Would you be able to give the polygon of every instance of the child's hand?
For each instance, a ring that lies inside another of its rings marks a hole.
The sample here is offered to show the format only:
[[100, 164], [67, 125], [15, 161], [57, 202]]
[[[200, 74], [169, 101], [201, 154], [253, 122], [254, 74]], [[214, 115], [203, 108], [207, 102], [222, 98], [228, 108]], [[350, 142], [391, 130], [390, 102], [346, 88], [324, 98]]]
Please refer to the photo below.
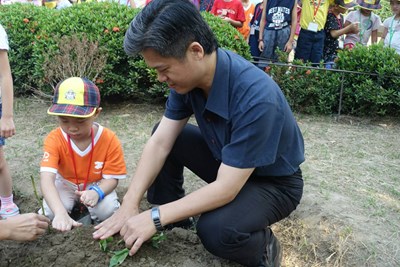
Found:
[[6, 118], [2, 117], [1, 119], [0, 128], [0, 136], [4, 138], [12, 137], [16, 132], [14, 123], [12, 118]]
[[75, 192], [79, 197], [80, 195], [80, 202], [84, 204], [85, 206], [89, 207], [93, 207], [97, 205], [99, 198], [99, 196], [97, 192], [93, 190], [86, 190], [84, 191], [75, 191]]
[[55, 215], [55, 216], [52, 222], [52, 226], [53, 228], [63, 232], [68, 231], [72, 229], [72, 227], [78, 227], [82, 225], [82, 223], [77, 222], [71, 218], [68, 214], [69, 213], [62, 213], [64, 214]]
[[359, 22], [354, 23], [350, 24], [351, 29], [350, 32], [350, 33], [357, 34], [359, 33]]

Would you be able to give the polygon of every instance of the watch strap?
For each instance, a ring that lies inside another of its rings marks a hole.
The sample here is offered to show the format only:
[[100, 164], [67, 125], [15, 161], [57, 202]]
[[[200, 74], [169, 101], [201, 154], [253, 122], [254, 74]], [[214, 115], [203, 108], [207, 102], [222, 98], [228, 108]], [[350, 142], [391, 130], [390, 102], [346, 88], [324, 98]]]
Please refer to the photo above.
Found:
[[151, 210], [151, 217], [155, 226], [157, 231], [163, 231], [164, 229], [162, 225], [161, 226], [160, 215], [159, 207], [153, 207]]

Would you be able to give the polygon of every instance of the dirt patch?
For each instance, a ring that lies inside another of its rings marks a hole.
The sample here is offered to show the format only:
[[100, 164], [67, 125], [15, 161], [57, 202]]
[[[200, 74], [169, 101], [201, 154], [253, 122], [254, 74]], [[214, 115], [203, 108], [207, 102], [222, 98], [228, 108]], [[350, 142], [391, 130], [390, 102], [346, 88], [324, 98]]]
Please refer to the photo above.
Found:
[[[37, 240], [30, 242], [0, 241], [0, 266], [68, 266], [85, 267], [108, 266], [111, 258], [114, 252], [125, 248], [124, 243], [119, 235], [114, 235], [114, 240], [108, 243], [108, 252], [104, 252], [100, 247], [99, 241], [92, 238], [93, 226], [83, 226], [64, 233], [52, 230]], [[176, 228], [165, 232], [166, 239], [155, 245], [150, 241], [144, 244], [136, 256], [131, 257], [127, 257], [121, 266], [139, 266], [148, 267], [169, 266], [200, 267], [213, 266], [217, 267], [232, 266], [239, 266], [215, 257], [205, 250], [196, 234], [193, 230], [188, 230], [180, 228]], [[38, 208], [37, 201], [32, 197], [21, 198], [16, 201], [24, 213]], [[150, 206], [144, 199], [140, 208], [144, 209]]]
[[[297, 210], [288, 218], [272, 226], [274, 232], [280, 240], [284, 251], [283, 266], [328, 266], [372, 266], [387, 267], [400, 266], [400, 144], [399, 140], [400, 124], [399, 119], [389, 118], [382, 120], [362, 119], [342, 116], [339, 121], [332, 117], [323, 117], [296, 115], [305, 140], [306, 150], [306, 161], [302, 166], [305, 183], [304, 196]], [[22, 212], [36, 212], [39, 208], [30, 185], [30, 176], [34, 174], [38, 185], [38, 168], [42, 153], [42, 142], [47, 133], [57, 125], [54, 118], [46, 115], [48, 102], [33, 98], [16, 100], [15, 116], [17, 135], [7, 141], [5, 152], [12, 172], [15, 192]], [[9, 241], [0, 241], [0, 266], [107, 266], [112, 255], [101, 251], [99, 243], [91, 238], [93, 227], [82, 227], [66, 233], [52, 232], [33, 242], [24, 243]], [[122, 266], [185, 266], [189, 267], [228, 266], [235, 267], [239, 265], [215, 257], [206, 251], [194, 231], [179, 229], [167, 232], [167, 239], [162, 242], [158, 249], [147, 242], [134, 257], [128, 257]], [[123, 144], [129, 175], [133, 173], [145, 142], [148, 138], [154, 124], [161, 118], [163, 107], [143, 104], [122, 103], [104, 106], [99, 122], [115, 131]], [[190, 193], [204, 184], [191, 173], [186, 171], [185, 189]], [[130, 182], [128, 178], [119, 185], [119, 196], [123, 195]], [[123, 242], [115, 245], [115, 250], [124, 248]]]

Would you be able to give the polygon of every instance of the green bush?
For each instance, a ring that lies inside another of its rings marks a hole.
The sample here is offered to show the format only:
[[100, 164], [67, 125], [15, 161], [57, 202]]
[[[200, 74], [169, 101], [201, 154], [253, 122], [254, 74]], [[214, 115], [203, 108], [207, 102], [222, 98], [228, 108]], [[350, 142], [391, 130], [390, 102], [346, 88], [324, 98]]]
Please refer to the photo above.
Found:
[[[366, 47], [357, 45], [354, 49], [341, 51], [338, 55], [337, 70], [360, 72], [365, 74], [348, 73], [325, 70], [321, 64], [321, 69], [313, 69], [309, 64], [305, 64], [298, 60], [294, 60], [291, 67], [285, 67], [271, 64], [266, 70], [280, 86], [293, 109], [299, 112], [315, 114], [328, 114], [337, 113], [339, 109], [340, 89], [343, 80], [343, 89], [341, 113], [345, 114], [363, 116], [380, 116], [385, 115], [396, 116], [400, 115], [400, 70], [400, 57], [393, 49], [384, 47], [381, 43]], [[281, 52], [280, 61], [287, 63], [287, 55]]]
[[[292, 63], [292, 67], [286, 67], [271, 64], [270, 66], [266, 68], [266, 72], [273, 77], [273, 78], [279, 85], [286, 97], [293, 110], [304, 113], [313, 114], [331, 114], [337, 112], [339, 95], [340, 81], [340, 74], [323, 70], [312, 69], [311, 64], [305, 64], [298, 60], [294, 60]], [[279, 62], [288, 63], [287, 58], [287, 54], [281, 51], [277, 50], [279, 57]]]
[[[11, 50], [9, 54], [17, 94], [27, 93], [30, 89], [35, 88], [47, 93], [51, 93], [52, 89], [46, 76], [46, 70], [43, 66], [48, 66], [45, 61], [55, 59], [60, 52], [60, 46], [62, 46], [62, 37], [71, 36], [79, 38], [87, 38], [89, 42], [98, 43], [99, 49], [107, 55], [107, 61], [102, 71], [95, 80], [104, 97], [118, 96], [120, 98], [143, 98], [150, 99], [159, 96], [163, 97], [167, 92], [166, 85], [158, 82], [156, 72], [148, 68], [140, 56], [133, 58], [127, 56], [123, 49], [123, 39], [130, 22], [139, 11], [139, 9], [133, 9], [113, 3], [105, 2], [84, 3], [60, 10], [49, 9], [30, 5], [13, 4], [0, 6], [0, 21], [6, 29], [9, 36]], [[216, 35], [220, 46], [234, 51], [249, 59], [250, 55], [248, 46], [235, 29], [218, 18], [209, 14], [203, 15]]]
[[341, 51], [338, 55], [337, 68], [345, 70], [367, 73], [372, 73], [372, 75], [354, 74], [346, 74], [344, 85], [343, 102], [342, 108], [344, 113], [358, 115], [391, 115], [395, 116], [400, 115], [400, 55], [396, 54], [395, 50], [391, 48], [383, 47], [383, 44], [376, 44], [369, 46], [365, 46], [357, 45], [354, 49]]
[[0, 5], [0, 22], [6, 30], [9, 37], [10, 50], [9, 55], [10, 62], [17, 94], [22, 93], [31, 87], [30, 78], [34, 72], [36, 62], [34, 60], [32, 56], [34, 49], [34, 44], [36, 40], [36, 33], [40, 24], [34, 18], [40, 17], [42, 14], [47, 12], [47, 10], [43, 8], [35, 8], [29, 5], [14, 4], [16, 5]]

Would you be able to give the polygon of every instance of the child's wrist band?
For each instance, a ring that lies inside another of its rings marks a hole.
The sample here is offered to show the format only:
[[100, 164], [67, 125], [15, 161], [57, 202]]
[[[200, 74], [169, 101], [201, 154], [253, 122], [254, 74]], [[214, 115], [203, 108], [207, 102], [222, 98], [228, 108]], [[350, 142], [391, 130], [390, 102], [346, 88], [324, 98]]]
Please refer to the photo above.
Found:
[[105, 195], [103, 191], [100, 187], [96, 185], [93, 185], [89, 187], [89, 190], [92, 190], [96, 191], [99, 196], [99, 202], [104, 199]]

